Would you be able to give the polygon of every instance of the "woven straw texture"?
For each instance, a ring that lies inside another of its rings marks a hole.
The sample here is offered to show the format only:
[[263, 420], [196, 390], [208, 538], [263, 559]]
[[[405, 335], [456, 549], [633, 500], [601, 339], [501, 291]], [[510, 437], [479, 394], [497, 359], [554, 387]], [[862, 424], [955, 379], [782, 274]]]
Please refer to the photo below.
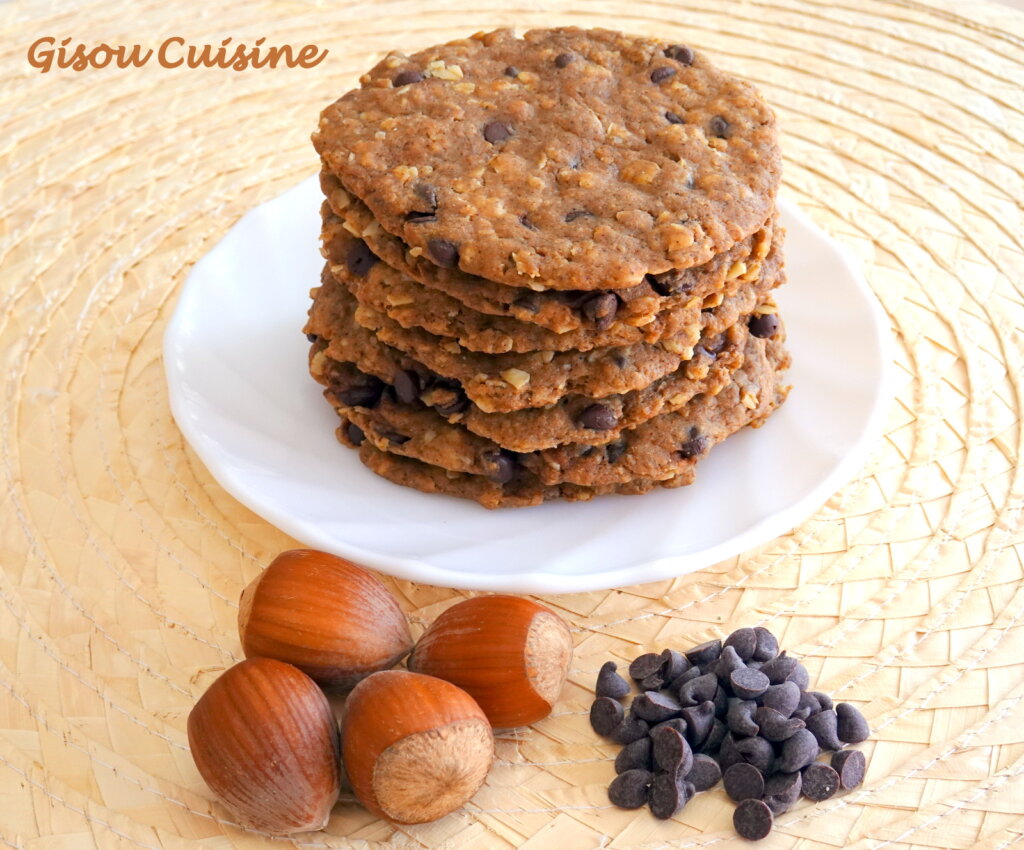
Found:
[[[221, 491], [183, 441], [168, 410], [160, 353], [162, 334], [187, 271], [245, 211], [285, 190], [318, 168], [308, 137], [320, 111], [388, 48], [412, 49], [496, 25], [604, 25], [685, 40], [759, 85], [781, 115], [787, 161], [784, 190], [859, 257], [893, 324], [901, 380], [885, 431], [863, 472], [799, 528], [754, 552], [671, 582], [546, 599], [572, 623], [578, 647], [570, 682], [553, 717], [501, 740], [490, 780], [467, 808], [434, 824], [396, 829], [350, 804], [338, 805], [326, 831], [293, 842], [300, 847], [617, 848], [695, 847], [736, 843], [724, 791], [703, 794], [668, 823], [607, 804], [613, 749], [591, 733], [586, 716], [595, 670], [608, 658], [629, 659], [644, 650], [692, 643], [741, 625], [768, 624], [806, 662], [821, 688], [860, 705], [875, 727], [864, 788], [819, 805], [802, 803], [780, 820], [764, 847], [1006, 848], [1024, 839], [1024, 590], [1022, 586], [1021, 365], [1024, 361], [1024, 188], [1024, 17], [977, 2], [955, 8], [910, 0], [691, 0], [457, 0], [318, 3], [282, 0], [177, 3], [106, 0], [75, 3], [8, 3], [0, 7], [0, 216], [2, 408], [0, 423], [0, 847], [57, 849], [285, 846], [239, 828], [211, 798], [186, 749], [185, 719], [197, 697], [240, 653], [235, 624], [239, 590], [290, 540]], [[202, 45], [223, 39], [321, 45], [331, 56], [315, 69], [216, 70], [116, 69], [38, 73], [25, 61], [28, 45], [43, 34], [85, 42], [154, 46], [171, 34]], [[388, 580], [419, 630], [462, 592]]]

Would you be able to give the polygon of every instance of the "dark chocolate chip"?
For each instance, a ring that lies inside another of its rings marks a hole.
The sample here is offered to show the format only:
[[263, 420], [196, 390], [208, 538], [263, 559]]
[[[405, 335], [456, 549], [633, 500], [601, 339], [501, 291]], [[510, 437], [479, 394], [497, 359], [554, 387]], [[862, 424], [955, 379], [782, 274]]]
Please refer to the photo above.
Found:
[[668, 47], [663, 51], [665, 56], [669, 58], [677, 61], [684, 65], [690, 65], [693, 61], [695, 57], [694, 51], [685, 45], [675, 44]]
[[775, 753], [771, 743], [759, 736], [735, 739], [735, 752], [739, 755], [739, 760], [753, 765], [764, 775], [771, 774], [775, 759]]
[[829, 765], [819, 762], [811, 763], [803, 772], [802, 781], [802, 792], [805, 797], [814, 801], [823, 801], [833, 796], [839, 788], [840, 782], [839, 774]]
[[779, 320], [776, 314], [765, 314], [761, 315], [754, 315], [748, 321], [748, 330], [754, 337], [761, 338], [769, 338], [773, 336], [777, 333], [779, 326]]
[[514, 78], [518, 76], [520, 72], [515, 66], [509, 65], [504, 70], [504, 75], [509, 77]]
[[593, 217], [592, 213], [584, 209], [574, 209], [565, 214], [564, 219], [566, 223], [570, 223], [580, 218]]
[[397, 74], [392, 81], [393, 87], [397, 88], [403, 86], [420, 82], [425, 78], [419, 70], [406, 70]]
[[757, 661], [768, 661], [774, 658], [778, 653], [778, 642], [776, 637], [767, 629], [763, 627], [754, 627], [756, 638], [756, 647], [752, 658]]
[[427, 245], [428, 251], [436, 264], [444, 268], [454, 268], [458, 266], [459, 257], [458, 246], [454, 243], [448, 240], [433, 238], [429, 240]]
[[[818, 713], [823, 709], [815, 693], [811, 692], [801, 691], [797, 706], [793, 713], [806, 709], [809, 716]], [[791, 685], [796, 683], [789, 682]]]
[[574, 55], [570, 53], [561, 53], [555, 57], [554, 62], [555, 66], [559, 68], [564, 68], [574, 61]]
[[509, 453], [501, 450], [497, 451], [491, 450], [483, 453], [481, 458], [488, 466], [492, 467], [492, 471], [487, 474], [487, 478], [497, 484], [505, 484], [512, 480], [516, 471], [516, 463], [514, 457]]
[[676, 75], [676, 69], [668, 66], [662, 66], [653, 70], [650, 75], [650, 79], [652, 83], [659, 84]]
[[399, 402], [406, 404], [410, 404], [418, 399], [421, 391], [419, 377], [416, 372], [409, 370], [401, 370], [395, 374], [393, 381], [396, 396]]
[[437, 217], [435, 211], [408, 211], [405, 216], [405, 221], [412, 223], [424, 223], [436, 221]]
[[804, 721], [787, 716], [772, 708], [762, 706], [757, 709], [754, 716], [754, 720], [760, 729], [760, 734], [769, 741], [776, 742], [785, 741], [798, 731], [805, 727]]
[[[651, 675], [641, 680], [638, 684], [642, 691], [657, 691], [663, 687], [665, 680], [660, 672]], [[583, 451], [581, 456], [587, 457], [597, 453], [597, 447], [593, 446], [588, 446]]]
[[634, 698], [630, 709], [637, 717], [652, 723], [659, 723], [670, 718], [680, 716], [682, 708], [672, 696], [655, 691], [648, 691]]
[[602, 293], [593, 295], [584, 302], [582, 306], [583, 315], [590, 321], [594, 323], [597, 330], [602, 331], [608, 329], [614, 321], [618, 310], [618, 299], [613, 293]]
[[623, 707], [618, 701], [609, 697], [598, 697], [592, 704], [590, 710], [590, 721], [593, 728], [599, 735], [610, 736], [623, 722], [625, 714]]
[[314, 343], [319, 340], [319, 336], [314, 333], [307, 333], [306, 336], [307, 341]]
[[529, 215], [525, 213], [519, 216], [519, 222], [525, 227], [530, 230], [537, 230], [536, 225], [532, 221], [529, 216]]
[[819, 710], [824, 710], [831, 709], [834, 707], [832, 698], [829, 695], [822, 692], [815, 691], [811, 691], [810, 694], [818, 701], [820, 708]]
[[724, 647], [732, 647], [740, 659], [745, 662], [752, 659], [756, 648], [757, 638], [756, 634], [753, 628], [746, 627], [738, 629], [731, 633], [724, 642]]
[[768, 835], [772, 829], [774, 817], [771, 810], [767, 804], [761, 800], [747, 799], [740, 803], [734, 812], [733, 823], [737, 833], [742, 837], [748, 840], [754, 841], [762, 839]]
[[657, 653], [646, 653], [639, 656], [630, 663], [629, 668], [629, 674], [634, 680], [638, 681], [662, 670], [664, 663], [662, 656]]
[[365, 438], [365, 435], [361, 428], [353, 423], [349, 422], [345, 426], [345, 433], [348, 440], [358, 447], [362, 444]]
[[720, 683], [717, 688], [713, 697], [712, 701], [715, 707], [715, 716], [724, 718], [727, 711], [730, 695], [724, 686]]
[[385, 386], [383, 382], [371, 375], [362, 375], [348, 386], [340, 389], [335, 389], [335, 395], [341, 403], [347, 406], [372, 408], [379, 402]]
[[675, 112], [671, 111], [666, 111], [665, 116], [666, 120], [671, 124], [681, 124], [685, 123], [683, 118]]
[[694, 786], [676, 774], [664, 773], [655, 776], [649, 791], [649, 804], [651, 813], [657, 818], [664, 820], [671, 818], [690, 800], [695, 792]]
[[711, 730], [699, 748], [699, 751], [705, 753], [712, 753], [717, 752], [728, 731], [726, 724], [719, 718], [715, 716]]
[[686, 681], [679, 687], [678, 694], [680, 704], [684, 706], [693, 706], [703, 702], [713, 700], [718, 686], [717, 677], [712, 673], [707, 673]]
[[767, 676], [772, 684], [780, 684], [786, 681], [795, 668], [798, 662], [796, 658], [788, 655], [785, 651], [763, 664], [760, 671]]
[[595, 694], [599, 697], [610, 697], [614, 699], [620, 699], [630, 692], [630, 686], [624, 678], [617, 673], [617, 666], [615, 662], [609, 661], [603, 664], [598, 675], [595, 688]]
[[689, 663], [681, 653], [674, 649], [665, 649], [661, 654], [663, 661], [663, 665], [661, 669], [662, 676], [666, 682], [671, 682], [688, 669], [689, 669]]
[[681, 694], [681, 689], [684, 684], [697, 678], [702, 675], [700, 668], [695, 666], [691, 666], [674, 679], [669, 682], [668, 689], [678, 695]]
[[729, 700], [726, 719], [727, 726], [736, 736], [747, 737], [757, 735], [759, 731], [759, 726], [754, 720], [754, 714], [758, 710], [757, 703], [752, 700], [743, 700], [735, 698]]
[[432, 389], [433, 408], [440, 414], [446, 417], [455, 415], [464, 411], [469, 407], [469, 401], [461, 387], [455, 382], [447, 382]]
[[513, 129], [507, 124], [500, 121], [490, 121], [483, 128], [483, 135], [486, 141], [493, 144], [503, 141], [509, 138], [513, 135]]
[[692, 459], [706, 452], [710, 446], [710, 442], [706, 436], [702, 435], [698, 435], [689, 439], [682, 443], [677, 453], [681, 459]]
[[724, 772], [722, 777], [724, 787], [727, 793], [734, 801], [739, 802], [748, 799], [760, 799], [764, 791], [764, 778], [760, 771], [752, 765], [747, 763], [738, 763], [731, 766]]
[[578, 418], [579, 426], [595, 430], [612, 430], [618, 425], [618, 416], [612, 409], [603, 404], [595, 403], [584, 409]]
[[619, 368], [625, 368], [629, 362], [629, 358], [625, 355], [619, 352], [612, 355], [612, 362]]
[[608, 462], [614, 464], [622, 457], [626, 450], [627, 444], [623, 438], [606, 445], [605, 450]]
[[791, 717], [805, 721], [812, 715], [811, 710], [808, 706], [803, 708], [799, 708], [792, 713]]
[[542, 301], [541, 297], [536, 293], [529, 293], [519, 297], [513, 302], [513, 306], [524, 310], [532, 314], [538, 313], [541, 307]]
[[870, 728], [865, 718], [857, 708], [848, 703], [838, 703], [835, 708], [838, 720], [837, 729], [839, 739], [844, 742], [853, 744], [862, 742], [870, 736]]
[[803, 691], [809, 686], [810, 678], [808, 671], [803, 664], [797, 663], [786, 679], [786, 681], [793, 682]]
[[761, 696], [767, 689], [769, 685], [769, 678], [764, 672], [745, 667], [733, 671], [730, 676], [729, 682], [734, 694], [741, 699], [751, 700]]
[[636, 717], [631, 711], [611, 734], [611, 739], [617, 743], [622, 744], [628, 744], [634, 741], [647, 736], [650, 728], [648, 722]]
[[690, 663], [696, 666], [703, 666], [717, 659], [721, 653], [722, 647], [722, 642], [718, 639], [713, 639], [692, 648], [684, 653], [685, 656]]
[[652, 773], [646, 770], [638, 769], [632, 769], [619, 774], [611, 783], [608, 790], [608, 797], [613, 804], [622, 808], [633, 809], [642, 807], [647, 801], [648, 789], [654, 777]]
[[838, 720], [836, 712], [832, 708], [814, 714], [806, 719], [806, 728], [812, 732], [822, 749], [832, 751], [842, 749], [843, 743], [837, 734], [838, 728]]
[[727, 732], [723, 738], [719, 747], [717, 756], [720, 766], [723, 771], [733, 764], [745, 761], [744, 757], [737, 751], [736, 745], [738, 740], [731, 732]]
[[378, 429], [379, 435], [390, 443], [397, 446], [402, 445], [409, 441], [411, 437], [391, 429]]
[[654, 763], [660, 770], [677, 774], [684, 775], [689, 772], [693, 759], [693, 754], [690, 746], [685, 738], [677, 729], [667, 726], [659, 726], [651, 730], [652, 751]]
[[725, 138], [729, 135], [730, 126], [728, 121], [724, 117], [715, 115], [709, 122], [709, 128], [711, 135], [720, 138]]
[[799, 798], [802, 786], [802, 775], [799, 771], [789, 773], [778, 773], [766, 779], [763, 800], [775, 815], [782, 814], [790, 809]]
[[833, 753], [831, 760], [831, 766], [839, 775], [841, 787], [848, 790], [855, 788], [862, 784], [866, 770], [866, 760], [864, 755], [861, 751], [848, 749]]
[[662, 273], [645, 275], [645, 280], [656, 293], [664, 297], [677, 295], [687, 291], [692, 287], [692, 279], [682, 270], [673, 269]]
[[722, 773], [718, 763], [711, 755], [699, 754], [694, 756], [693, 763], [686, 777], [687, 781], [693, 784], [696, 791], [705, 791], [715, 786], [721, 779]]
[[680, 734], [685, 736], [687, 728], [686, 722], [680, 717], [675, 717], [657, 724], [651, 727], [651, 733], [653, 734], [654, 730], [663, 727], [670, 727], [678, 731]]
[[634, 769], [650, 770], [653, 766], [652, 749], [652, 737], [643, 737], [623, 747], [616, 757], [614, 764], [615, 772], [619, 774]]
[[681, 714], [687, 725], [686, 736], [693, 750], [700, 749], [712, 730], [715, 718], [714, 711], [714, 704], [710, 701], [705, 701], [699, 705], [682, 708]]
[[351, 274], [363, 278], [378, 260], [363, 240], [356, 240], [351, 245], [346, 253], [345, 260], [346, 267]]
[[801, 769], [815, 760], [819, 753], [819, 747], [815, 736], [806, 729], [801, 729], [796, 732], [783, 743], [779, 763], [779, 769], [784, 772], [792, 772]]
[[764, 706], [775, 710], [785, 717], [790, 717], [799, 706], [801, 697], [801, 691], [795, 683], [788, 681], [777, 685], [773, 685], [768, 688], [763, 696], [761, 701]]
[[708, 666], [708, 671], [714, 673], [722, 682], [728, 682], [730, 676], [733, 671], [741, 668], [746, 668], [744, 662], [737, 653], [734, 647], [726, 645], [723, 649], [722, 653], [717, 660]]

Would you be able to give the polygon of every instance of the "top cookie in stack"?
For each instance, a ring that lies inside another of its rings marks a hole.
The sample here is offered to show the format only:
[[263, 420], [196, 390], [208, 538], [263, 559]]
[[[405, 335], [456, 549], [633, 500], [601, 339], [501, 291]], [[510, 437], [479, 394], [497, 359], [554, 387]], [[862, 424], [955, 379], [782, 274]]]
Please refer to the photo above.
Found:
[[338, 434], [375, 471], [404, 485], [476, 499], [488, 507], [533, 504], [551, 498], [585, 499], [601, 493], [637, 493], [691, 482], [694, 464], [715, 444], [746, 425], [758, 425], [786, 397], [779, 373], [789, 364], [771, 291], [785, 279], [775, 206], [780, 164], [773, 114], [752, 87], [716, 69], [689, 47], [604, 31], [568, 28], [530, 31], [521, 39], [504, 29], [429, 49], [409, 57], [392, 54], [361, 79], [361, 86], [325, 109], [313, 141], [322, 160], [324, 269], [305, 330], [312, 341], [311, 370], [344, 420]]

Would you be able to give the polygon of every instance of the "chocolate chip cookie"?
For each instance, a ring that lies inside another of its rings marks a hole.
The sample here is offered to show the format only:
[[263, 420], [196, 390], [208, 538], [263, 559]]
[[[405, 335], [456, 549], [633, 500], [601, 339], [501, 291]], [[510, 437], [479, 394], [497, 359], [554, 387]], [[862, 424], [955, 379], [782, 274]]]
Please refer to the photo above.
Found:
[[774, 115], [752, 86], [716, 69], [704, 54], [684, 45], [608, 31], [567, 28], [530, 31], [518, 39], [509, 29], [480, 34], [406, 56], [392, 53], [361, 79], [361, 85], [324, 110], [313, 142], [327, 170], [370, 209], [380, 226], [436, 264], [518, 287], [591, 290], [636, 286], [645, 276], [700, 265], [753, 234], [772, 214], [781, 169]]
[[[489, 315], [506, 316], [560, 333], [587, 328], [598, 328], [616, 321], [640, 328], [663, 311], [677, 308], [693, 297], [702, 297], [720, 290], [729, 277], [753, 277], [771, 247], [773, 230], [777, 225], [773, 218], [753, 235], [702, 265], [657, 275], [649, 274], [636, 286], [611, 290], [526, 290], [467, 274], [457, 268], [443, 268], [425, 259], [420, 248], [411, 248], [395, 236], [383, 230], [363, 203], [345, 191], [338, 180], [327, 172], [321, 172], [321, 184], [329, 209], [351, 235], [361, 237], [376, 257], [408, 278], [445, 293], [472, 310]], [[321, 238], [328, 242], [332, 235], [326, 226]]]
[[667, 337], [680, 347], [693, 348], [702, 330], [702, 310], [709, 309], [747, 287], [759, 296], [776, 285], [781, 261], [780, 250], [773, 245], [763, 263], [738, 263], [720, 279], [718, 291], [670, 299], [670, 306], [641, 320], [617, 321], [617, 296], [611, 292], [597, 297], [609, 299], [602, 318], [585, 327], [558, 333], [511, 317], [490, 315], [473, 310], [446, 294], [409, 279], [387, 264], [377, 261], [365, 242], [353, 236], [332, 213], [324, 224], [324, 251], [336, 278], [343, 282], [361, 305], [386, 315], [404, 328], [421, 328], [437, 336], [456, 339], [461, 347], [481, 353], [498, 354], [537, 351], [589, 351], [596, 348], [628, 345], [640, 342], [655, 343]]
[[676, 411], [662, 414], [631, 428], [615, 432], [601, 445], [570, 444], [519, 454], [450, 422], [435, 411], [419, 403], [400, 400], [401, 388], [385, 385], [376, 399], [352, 398], [352, 388], [364, 376], [350, 364], [340, 364], [325, 393], [344, 420], [355, 425], [377, 449], [409, 457], [453, 471], [486, 476], [505, 482], [522, 466], [547, 485], [570, 483], [585, 486], [621, 485], [635, 479], [661, 480], [674, 477], [697, 462], [712, 446], [745, 425], [760, 422], [785, 396], [786, 389], [780, 386], [779, 374], [789, 363], [781, 343], [749, 337], [743, 366], [733, 374], [733, 380], [716, 395], [700, 394]]

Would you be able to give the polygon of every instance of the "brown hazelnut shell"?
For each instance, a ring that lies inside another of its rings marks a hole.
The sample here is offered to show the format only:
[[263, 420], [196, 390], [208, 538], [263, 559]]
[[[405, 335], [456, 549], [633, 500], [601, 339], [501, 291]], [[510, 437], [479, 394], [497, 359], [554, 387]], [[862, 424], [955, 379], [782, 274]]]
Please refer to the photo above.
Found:
[[395, 822], [410, 824], [435, 820], [462, 806], [482, 785], [493, 760], [494, 744], [490, 723], [472, 697], [451, 683], [404, 670], [376, 672], [359, 683], [347, 698], [342, 724], [342, 751], [348, 779], [358, 800], [373, 814]]
[[545, 607], [527, 598], [504, 595], [471, 597], [447, 609], [435, 620], [418, 641], [408, 662], [409, 669], [451, 681], [471, 694], [496, 728], [509, 728], [536, 722], [550, 713], [564, 685], [572, 655], [572, 635], [564, 620]]
[[323, 828], [340, 791], [340, 742], [337, 722], [324, 694], [310, 678], [291, 665], [268, 658], [252, 658], [227, 670], [211, 685], [190, 712], [187, 723], [188, 741], [198, 770], [215, 794], [243, 825], [279, 836]]
[[370, 673], [392, 667], [408, 653], [413, 642], [405, 616], [393, 595], [373, 574], [346, 560], [317, 550], [300, 549], [283, 552], [243, 590], [240, 601], [238, 625], [245, 657], [266, 656], [293, 664], [328, 690], [345, 690]]

